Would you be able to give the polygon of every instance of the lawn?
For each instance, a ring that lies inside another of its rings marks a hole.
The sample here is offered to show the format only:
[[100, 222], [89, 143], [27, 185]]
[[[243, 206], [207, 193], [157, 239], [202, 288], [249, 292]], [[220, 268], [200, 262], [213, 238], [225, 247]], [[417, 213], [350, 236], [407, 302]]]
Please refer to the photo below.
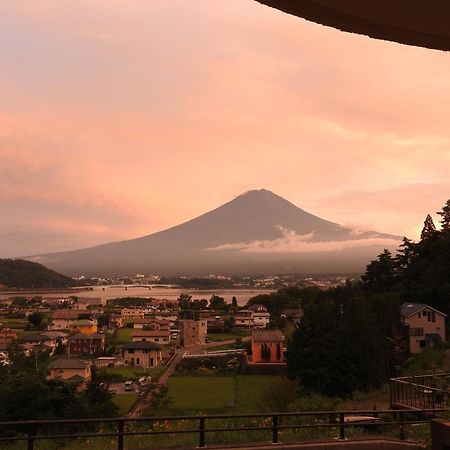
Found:
[[119, 375], [123, 377], [123, 380], [134, 379], [138, 378], [142, 376], [151, 376], [153, 380], [158, 380], [164, 370], [163, 366], [152, 369], [146, 369], [135, 367], [116, 367], [114, 368], [99, 369], [98, 372], [100, 375], [103, 373], [110, 375]]
[[132, 342], [132, 333], [137, 330], [132, 329], [134, 328], [129, 328], [123, 327], [125, 328], [120, 328], [117, 332], [115, 337], [111, 339], [110, 343], [118, 345]]
[[172, 401], [171, 406], [163, 413], [187, 415], [202, 412], [209, 414], [258, 412], [262, 394], [266, 386], [277, 378], [273, 376], [250, 376], [238, 375], [236, 376], [197, 376], [193, 377], [183, 376], [174, 376], [170, 378], [167, 385], [169, 390], [168, 394]]
[[0, 323], [1, 323], [12, 329], [24, 329], [28, 322], [26, 319], [10, 318], [0, 318]]
[[441, 345], [434, 348], [430, 348], [419, 354], [412, 355], [407, 362], [405, 373], [405, 375], [416, 375], [433, 372], [439, 369], [448, 370], [446, 358], [446, 345]]
[[138, 394], [134, 393], [128, 393], [124, 394], [115, 394], [112, 399], [114, 404], [119, 407], [119, 411], [117, 415], [122, 416], [129, 412], [129, 411], [134, 404], [138, 398]]
[[227, 333], [210, 333], [207, 335], [209, 339], [211, 342], [216, 341], [221, 341], [239, 338], [244, 337], [249, 335], [249, 333], [244, 332], [240, 333], [236, 333], [231, 332]]

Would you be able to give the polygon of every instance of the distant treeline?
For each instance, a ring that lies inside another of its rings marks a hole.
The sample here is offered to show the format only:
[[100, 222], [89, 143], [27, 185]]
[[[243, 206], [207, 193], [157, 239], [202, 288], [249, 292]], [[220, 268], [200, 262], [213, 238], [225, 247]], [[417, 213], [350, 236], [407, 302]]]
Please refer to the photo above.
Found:
[[76, 282], [71, 278], [51, 270], [40, 264], [20, 259], [0, 259], [0, 285], [9, 288], [25, 289], [28, 288], [60, 288], [76, 286]]

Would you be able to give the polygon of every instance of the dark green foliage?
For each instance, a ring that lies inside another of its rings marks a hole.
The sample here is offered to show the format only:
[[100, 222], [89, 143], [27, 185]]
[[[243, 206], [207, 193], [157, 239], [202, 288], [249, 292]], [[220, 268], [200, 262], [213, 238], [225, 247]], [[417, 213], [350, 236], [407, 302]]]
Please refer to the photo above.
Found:
[[281, 289], [274, 293], [258, 295], [250, 299], [247, 305], [259, 304], [267, 308], [267, 309], [270, 314], [271, 328], [282, 328], [284, 320], [280, 317], [284, 309], [299, 309], [301, 304], [306, 304], [316, 299], [320, 292], [320, 289], [316, 288], [310, 288], [291, 287]]
[[443, 233], [444, 232], [446, 232], [450, 231], [450, 198], [443, 207], [442, 210], [437, 212], [437, 214], [441, 216], [441, 220], [440, 221]]
[[38, 312], [34, 312], [30, 314], [29, 314], [27, 318], [28, 322], [32, 325], [33, 328], [37, 330], [44, 329], [44, 320], [45, 316], [42, 313]]
[[361, 278], [361, 279], [367, 291], [374, 292], [387, 292], [392, 291], [398, 281], [397, 276], [397, 272], [396, 261], [389, 250], [385, 249], [380, 255], [367, 266], [365, 274]]
[[299, 388], [298, 384], [286, 377], [276, 377], [271, 383], [270, 381], [262, 392], [261, 399], [258, 403], [258, 407], [259, 411], [276, 412], [287, 412], [290, 404], [296, 399]]
[[339, 288], [323, 293], [321, 301], [309, 305], [305, 308], [302, 322], [295, 332], [287, 350], [287, 368], [289, 376], [298, 380], [305, 389], [332, 396], [349, 397], [355, 390], [365, 390], [380, 386], [386, 377], [385, 364], [384, 337], [381, 332], [370, 303], [366, 298], [357, 296], [353, 288]]
[[108, 300], [108, 304], [112, 307], [131, 308], [136, 308], [147, 307], [149, 304], [150, 298], [134, 297], [124, 297], [122, 298], [117, 298]]
[[420, 239], [423, 240], [431, 238], [435, 236], [436, 232], [436, 228], [433, 221], [432, 217], [428, 213], [424, 222], [424, 226], [421, 233]]
[[106, 388], [95, 381], [89, 384], [85, 392], [77, 393], [75, 386], [57, 380], [45, 380], [49, 359], [48, 352], [40, 352], [26, 357], [17, 344], [12, 344], [8, 349], [8, 357], [10, 364], [0, 365], [0, 412], [0, 421], [13, 421], [47, 419], [69, 419], [103, 417], [114, 417], [117, 413], [117, 408], [112, 401], [112, 395]]
[[76, 286], [75, 280], [47, 268], [40, 264], [24, 260], [16, 259], [0, 259], [0, 284], [4, 285], [9, 288], [59, 288], [71, 286]]
[[191, 295], [185, 294], [181, 294], [178, 299], [178, 305], [180, 312], [179, 317], [182, 319], [199, 319], [199, 310], [205, 310], [208, 305], [208, 301], [205, 299], [198, 300], [198, 299], [193, 300]]
[[216, 295], [212, 295], [209, 301], [209, 309], [218, 311], [220, 310], [224, 311], [228, 310], [228, 305], [225, 301], [224, 298]]
[[218, 356], [207, 356], [200, 358], [184, 358], [177, 367], [177, 375], [187, 375], [191, 376], [208, 374], [215, 375], [221, 375], [234, 374], [239, 371], [242, 363], [241, 357], [234, 355], [222, 355]]

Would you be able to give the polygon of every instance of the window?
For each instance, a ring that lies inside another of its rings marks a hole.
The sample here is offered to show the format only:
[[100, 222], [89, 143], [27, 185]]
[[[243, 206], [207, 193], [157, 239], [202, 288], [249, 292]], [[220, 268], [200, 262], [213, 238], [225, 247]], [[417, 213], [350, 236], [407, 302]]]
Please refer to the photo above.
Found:
[[431, 312], [432, 316], [432, 322], [436, 322], [436, 316], [435, 311], [433, 311]]
[[411, 327], [409, 332], [410, 336], [423, 336], [424, 332], [424, 329], [420, 327]]

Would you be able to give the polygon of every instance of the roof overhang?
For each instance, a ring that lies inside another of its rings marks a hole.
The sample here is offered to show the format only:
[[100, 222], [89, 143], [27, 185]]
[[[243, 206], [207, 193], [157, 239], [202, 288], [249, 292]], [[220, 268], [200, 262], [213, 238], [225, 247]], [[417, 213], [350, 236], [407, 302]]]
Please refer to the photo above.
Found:
[[426, 2], [422, 0], [363, 0], [255, 0], [261, 3], [302, 18], [324, 25], [333, 27], [343, 31], [366, 35], [370, 37], [385, 40], [411, 45], [442, 50], [450, 50], [450, 2], [446, 0], [430, 0]]

